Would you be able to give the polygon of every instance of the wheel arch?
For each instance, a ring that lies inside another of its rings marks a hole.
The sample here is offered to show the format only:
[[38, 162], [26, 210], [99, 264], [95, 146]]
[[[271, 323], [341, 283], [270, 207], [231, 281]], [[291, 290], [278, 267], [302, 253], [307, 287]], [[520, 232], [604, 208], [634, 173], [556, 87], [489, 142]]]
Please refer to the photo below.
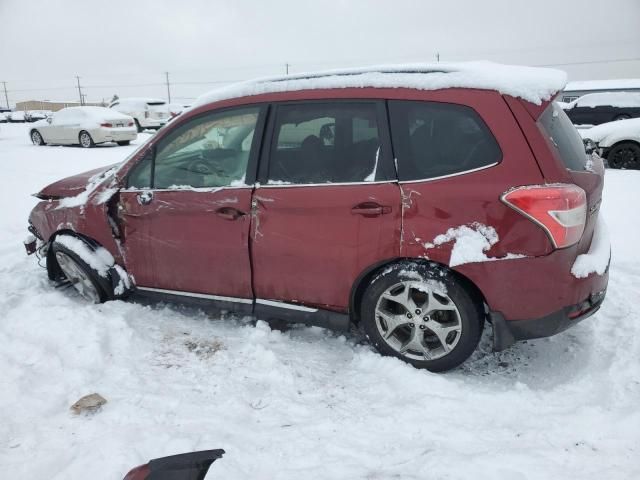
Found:
[[[60, 280], [62, 273], [51, 247], [58, 236], [63, 235], [67, 235], [72, 236], [81, 240], [94, 252], [99, 248], [105, 248], [101, 243], [90, 237], [70, 229], [62, 229], [53, 233], [49, 239], [49, 247], [47, 251], [46, 262], [47, 272], [50, 280], [56, 281]], [[129, 285], [129, 279], [122, 278], [122, 275], [127, 275], [123, 268], [116, 268], [117, 262], [109, 268], [106, 279], [101, 277], [101, 285], [107, 294], [109, 298], [122, 298], [130, 291], [128, 290], [119, 295], [113, 294], [117, 287], [123, 281], [125, 285]]]
[[454, 270], [445, 264], [422, 258], [406, 257], [395, 257], [397, 258], [387, 259], [369, 266], [358, 276], [354, 282], [350, 293], [349, 304], [349, 312], [352, 323], [357, 325], [360, 320], [360, 307], [362, 298], [366, 289], [374, 277], [386, 268], [402, 262], [410, 262], [419, 263], [425, 265], [432, 265], [445, 269], [453, 275], [462, 285], [472, 298], [473, 301], [481, 312], [486, 313], [486, 300], [480, 289], [469, 278]]

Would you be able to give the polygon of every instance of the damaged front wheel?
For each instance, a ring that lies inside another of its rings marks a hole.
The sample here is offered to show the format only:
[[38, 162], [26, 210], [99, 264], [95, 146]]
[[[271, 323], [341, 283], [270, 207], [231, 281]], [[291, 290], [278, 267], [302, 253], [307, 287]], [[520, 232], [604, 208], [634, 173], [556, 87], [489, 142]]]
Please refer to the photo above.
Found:
[[92, 303], [103, 303], [109, 298], [102, 286], [98, 272], [94, 269], [75, 253], [65, 246], [58, 242], [54, 241], [52, 245], [52, 253], [59, 268], [60, 278], [62, 284], [68, 284], [74, 287], [77, 292], [86, 300]]

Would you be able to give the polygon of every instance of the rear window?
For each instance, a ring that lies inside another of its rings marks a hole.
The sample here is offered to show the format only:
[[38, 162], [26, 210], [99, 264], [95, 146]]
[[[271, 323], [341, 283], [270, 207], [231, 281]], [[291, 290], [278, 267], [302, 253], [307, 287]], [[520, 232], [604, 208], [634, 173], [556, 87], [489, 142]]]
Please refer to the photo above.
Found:
[[166, 104], [166, 102], [162, 101], [152, 101], [150, 102], [145, 102], [150, 106], [161, 106]]
[[557, 150], [558, 155], [566, 168], [570, 170], [581, 171], [585, 169], [587, 157], [582, 139], [569, 118], [562, 109], [556, 102], [552, 102], [547, 108], [541, 116], [538, 122], [543, 131], [549, 138], [552, 144]]

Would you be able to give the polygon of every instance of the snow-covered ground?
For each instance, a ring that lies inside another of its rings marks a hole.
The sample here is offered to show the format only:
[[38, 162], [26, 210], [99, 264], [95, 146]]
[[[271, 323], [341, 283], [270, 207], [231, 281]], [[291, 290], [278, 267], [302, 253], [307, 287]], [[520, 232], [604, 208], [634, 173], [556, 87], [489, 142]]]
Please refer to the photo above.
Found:
[[[33, 257], [27, 258], [22, 247], [28, 213], [37, 200], [29, 195], [58, 178], [118, 161], [136, 147], [34, 147], [27, 138], [28, 125], [0, 125], [0, 206], [0, 479], [120, 479], [129, 468], [155, 457], [201, 449], [224, 448], [228, 454], [214, 464], [207, 478], [244, 479], [564, 479], [640, 479], [640, 213], [640, 171], [607, 171], [603, 209], [614, 249], [608, 296], [599, 314], [555, 338], [520, 343], [500, 354], [491, 353], [488, 330], [477, 353], [461, 369], [442, 375], [417, 370], [394, 359], [381, 357], [359, 339], [315, 328], [295, 328], [283, 333], [247, 319], [213, 318], [199, 311], [169, 306], [146, 306], [119, 301], [89, 306], [72, 292], [53, 289]], [[97, 391], [109, 402], [94, 416], [76, 416], [68, 409], [79, 397]]]

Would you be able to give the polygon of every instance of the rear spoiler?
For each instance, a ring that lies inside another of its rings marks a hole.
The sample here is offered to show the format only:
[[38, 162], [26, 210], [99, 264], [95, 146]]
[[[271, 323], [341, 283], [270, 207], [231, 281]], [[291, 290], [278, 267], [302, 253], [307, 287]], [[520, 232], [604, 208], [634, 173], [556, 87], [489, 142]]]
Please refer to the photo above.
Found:
[[544, 101], [539, 105], [537, 105], [522, 99], [505, 95], [508, 104], [512, 106], [514, 102], [520, 103], [533, 119], [536, 122], [549, 105], [551, 103], [556, 100], [561, 92], [557, 92], [548, 100]]
[[205, 477], [212, 463], [224, 455], [225, 451], [221, 449], [208, 450], [163, 457], [151, 460], [147, 464], [141, 465], [129, 471], [123, 480], [204, 480]]

